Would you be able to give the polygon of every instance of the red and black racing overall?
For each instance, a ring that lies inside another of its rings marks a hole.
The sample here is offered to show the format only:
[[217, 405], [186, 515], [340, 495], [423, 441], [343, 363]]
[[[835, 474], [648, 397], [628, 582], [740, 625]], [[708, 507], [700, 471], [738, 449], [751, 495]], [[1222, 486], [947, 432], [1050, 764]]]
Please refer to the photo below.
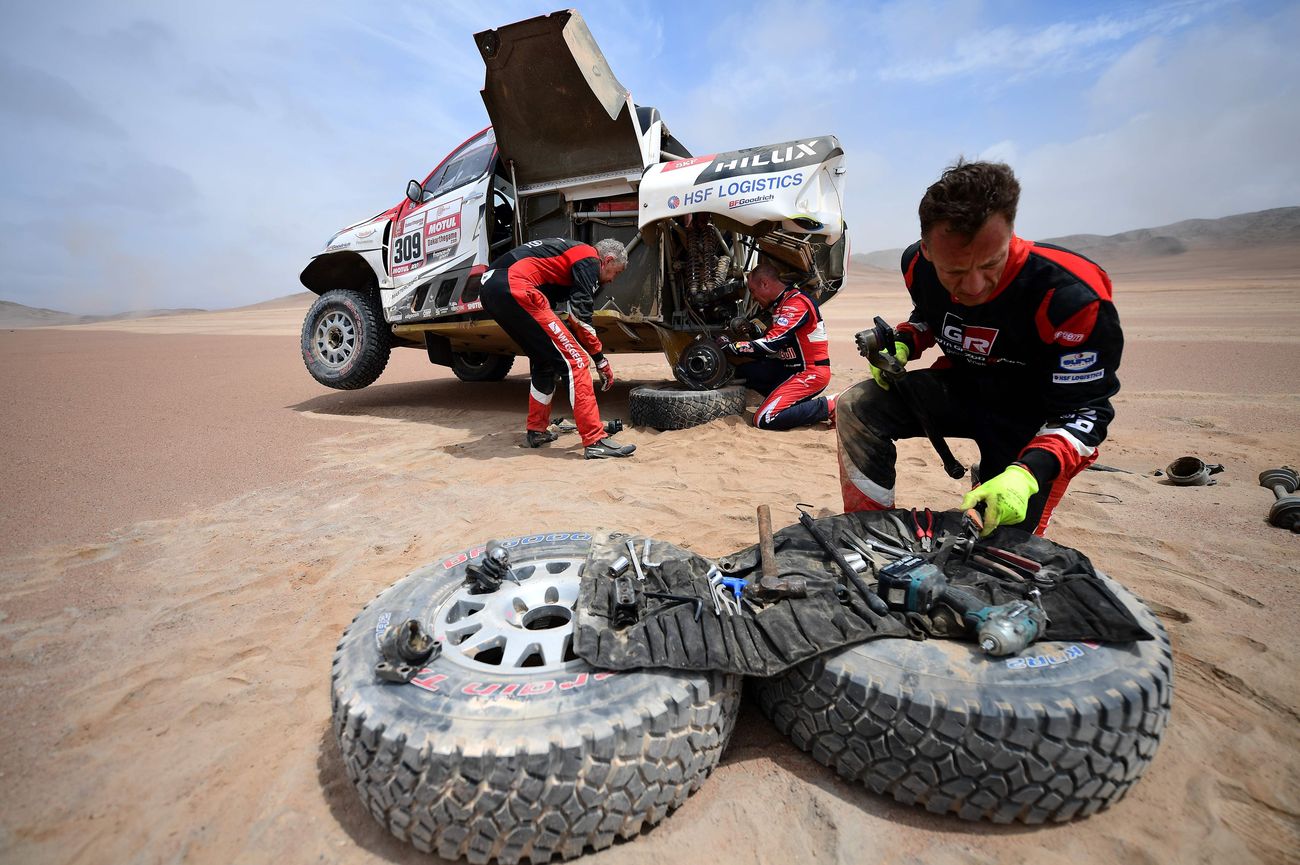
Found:
[[[541, 432], [548, 429], [557, 376], [567, 379], [570, 401], [583, 445], [593, 445], [607, 435], [600, 420], [590, 371], [593, 363], [602, 360], [602, 343], [591, 324], [594, 299], [599, 290], [600, 257], [595, 249], [588, 244], [557, 238], [530, 241], [493, 261], [483, 276], [480, 298], [485, 309], [529, 357], [531, 381], [527, 430]], [[554, 314], [553, 304], [568, 300], [570, 329]]]
[[828, 400], [817, 396], [826, 388], [831, 376], [826, 329], [816, 302], [799, 288], [788, 287], [773, 301], [773, 325], [760, 339], [733, 344], [734, 354], [756, 357], [752, 363], [737, 365], [737, 375], [745, 380], [747, 385], [766, 397], [754, 415], [752, 424], [762, 430], [784, 430], [828, 419], [830, 412]]
[[[924, 404], [932, 430], [939, 435], [974, 439], [980, 450], [980, 478], [991, 479], [1015, 462], [1033, 473], [1040, 491], [1030, 498], [1023, 528], [1042, 534], [1071, 479], [1095, 461], [1114, 413], [1110, 398], [1120, 389], [1117, 373], [1124, 344], [1109, 277], [1096, 263], [1062, 248], [1013, 237], [1003, 274], [989, 300], [971, 307], [955, 303], [916, 243], [905, 251], [900, 265], [914, 305], [909, 320], [897, 328], [898, 339], [908, 345], [912, 359], [937, 342], [944, 355], [932, 368], [907, 372], [909, 386]], [[895, 392], [883, 390], [869, 379], [841, 393], [837, 410], [838, 455], [845, 512], [894, 507], [896, 440], [925, 435], [918, 421]]]

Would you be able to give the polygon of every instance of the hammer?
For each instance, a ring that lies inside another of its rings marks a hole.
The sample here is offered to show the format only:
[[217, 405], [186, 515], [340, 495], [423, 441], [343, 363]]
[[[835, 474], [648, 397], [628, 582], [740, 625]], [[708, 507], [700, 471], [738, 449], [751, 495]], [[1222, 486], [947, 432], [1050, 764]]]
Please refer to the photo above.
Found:
[[788, 579], [778, 577], [775, 557], [770, 508], [765, 504], [757, 506], [757, 518], [759, 534], [759, 549], [761, 568], [761, 576], [757, 587], [760, 595], [773, 600], [783, 598], [807, 598], [807, 588], [806, 581], [798, 578]]

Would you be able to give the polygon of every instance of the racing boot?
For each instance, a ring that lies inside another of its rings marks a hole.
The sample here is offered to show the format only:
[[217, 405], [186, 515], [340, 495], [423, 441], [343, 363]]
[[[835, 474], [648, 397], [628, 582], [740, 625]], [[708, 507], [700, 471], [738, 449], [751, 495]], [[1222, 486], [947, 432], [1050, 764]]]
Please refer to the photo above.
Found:
[[631, 456], [637, 447], [633, 444], [620, 445], [612, 437], [606, 437], [584, 448], [584, 458], [589, 459], [620, 458]]
[[550, 429], [541, 431], [528, 430], [526, 434], [527, 443], [527, 447], [532, 448], [537, 448], [554, 441], [559, 437], [559, 433]]

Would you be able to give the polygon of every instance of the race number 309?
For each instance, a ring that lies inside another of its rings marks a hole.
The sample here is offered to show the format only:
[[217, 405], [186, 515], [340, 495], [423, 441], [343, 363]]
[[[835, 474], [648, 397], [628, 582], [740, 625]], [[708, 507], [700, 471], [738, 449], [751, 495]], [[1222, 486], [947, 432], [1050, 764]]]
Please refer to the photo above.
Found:
[[421, 229], [417, 229], [400, 236], [394, 243], [393, 264], [402, 264], [417, 261], [423, 258], [423, 250]]

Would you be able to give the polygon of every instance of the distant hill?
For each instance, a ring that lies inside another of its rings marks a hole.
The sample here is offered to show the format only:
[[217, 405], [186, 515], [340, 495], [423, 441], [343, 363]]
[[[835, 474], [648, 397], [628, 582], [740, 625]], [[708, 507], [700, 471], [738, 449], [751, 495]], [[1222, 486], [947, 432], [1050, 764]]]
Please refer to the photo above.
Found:
[[[1300, 245], [1300, 207], [1284, 207], [1212, 219], [1190, 219], [1159, 227], [1132, 230], [1113, 235], [1077, 234], [1040, 240], [1045, 243], [1059, 245], [1092, 258], [1148, 258], [1178, 255], [1193, 249], [1245, 248], [1281, 245]], [[851, 264], [855, 266], [897, 271], [903, 248], [851, 255]]]
[[106, 321], [123, 320], [204, 312], [204, 309], [162, 309], [133, 311], [108, 315], [80, 315], [42, 308], [35, 308], [8, 301], [0, 301], [0, 328], [10, 329], [58, 325], [71, 325]]
[[[35, 308], [13, 302], [0, 300], [0, 329], [12, 329], [47, 326], [64, 326], [109, 321], [127, 320], [210, 312], [201, 308], [188, 308], [141, 310], [107, 315], [82, 315], [41, 308]], [[311, 291], [304, 291], [253, 304], [219, 311], [248, 310], [268, 310], [292, 308], [307, 309], [317, 297]]]

